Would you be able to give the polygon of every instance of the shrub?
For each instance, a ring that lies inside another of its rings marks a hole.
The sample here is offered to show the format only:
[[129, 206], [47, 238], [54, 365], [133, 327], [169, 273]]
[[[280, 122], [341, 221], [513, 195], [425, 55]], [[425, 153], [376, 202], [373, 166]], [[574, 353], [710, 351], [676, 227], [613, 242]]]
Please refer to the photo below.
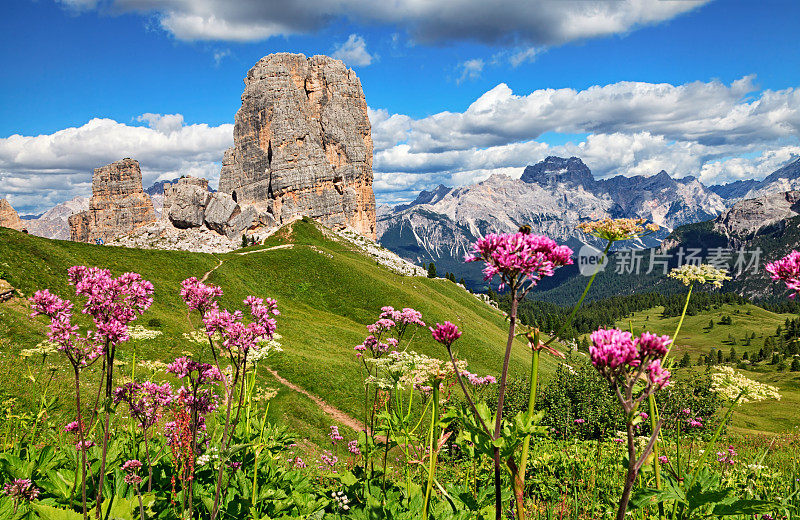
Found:
[[149, 327], [160, 328], [164, 325], [163, 324], [161, 320], [157, 318], [152, 318], [148, 320], [147, 324]]
[[[583, 356], [572, 355], [558, 367], [554, 375], [540, 391], [537, 407], [545, 411], [545, 416], [542, 423], [555, 429], [554, 435], [561, 437], [577, 437], [589, 439], [603, 439], [624, 428], [624, 418], [613, 393], [609, 391], [609, 385]], [[575, 423], [581, 419], [586, 422]]]

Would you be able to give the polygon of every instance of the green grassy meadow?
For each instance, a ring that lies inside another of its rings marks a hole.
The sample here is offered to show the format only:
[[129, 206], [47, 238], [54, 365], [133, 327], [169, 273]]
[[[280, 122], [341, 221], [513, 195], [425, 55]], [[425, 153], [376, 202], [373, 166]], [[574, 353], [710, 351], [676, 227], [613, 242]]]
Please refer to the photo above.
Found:
[[[181, 337], [199, 324], [198, 316], [189, 317], [179, 294], [179, 284], [185, 277], [202, 276], [223, 261], [208, 277], [208, 282], [221, 286], [225, 292], [220, 305], [232, 310], [243, 308], [242, 301], [249, 294], [277, 299], [279, 305], [278, 330], [284, 351], [267, 362], [281, 376], [356, 419], [363, 414], [363, 375], [352, 349], [367, 336], [366, 325], [376, 320], [382, 306], [412, 307], [422, 312], [427, 324], [451, 320], [464, 332], [457, 344], [458, 355], [468, 361], [471, 372], [498, 374], [508, 329], [502, 314], [448, 280], [400, 276], [377, 264], [374, 260], [310, 221], [298, 221], [269, 238], [265, 244], [222, 255], [108, 247], [44, 239], [0, 228], [0, 270], [6, 279], [27, 297], [44, 287], [81, 305], [66, 281], [66, 269], [75, 264], [109, 268], [115, 276], [126, 271], [136, 271], [155, 285], [155, 304], [134, 323], [163, 333], [156, 339], [133, 341], [119, 350], [120, 373], [129, 373], [135, 360], [155, 359], [168, 362], [188, 351], [200, 358], [210, 358], [208, 350]], [[17, 397], [21, 406], [31, 406], [39, 396], [30, 390], [48, 388], [52, 395], [66, 391], [69, 380], [68, 362], [55, 355], [45, 362], [57, 368], [48, 387], [51, 372], [35, 358], [21, 359], [19, 350], [31, 348], [45, 338], [45, 319], [30, 319], [27, 301], [21, 297], [0, 304], [0, 392], [2, 398]], [[321, 440], [334, 422], [307, 397], [279, 384], [265, 371], [261, 371], [261, 384], [280, 390], [270, 404], [270, 414], [307, 439]], [[431, 339], [428, 329], [418, 329], [411, 348], [428, 355], [445, 358], [447, 352]], [[525, 345], [519, 340], [512, 353], [511, 374], [523, 377], [529, 370], [530, 357]], [[87, 390], [95, 385], [91, 374], [83, 378]]]
[[[746, 351], [750, 357], [762, 347], [766, 337], [774, 334], [778, 326], [782, 326], [787, 318], [797, 317], [789, 314], [777, 314], [751, 304], [741, 305], [724, 305], [693, 316], [686, 316], [671, 356], [679, 361], [688, 352], [694, 366], [699, 356], [720, 349], [726, 357], [732, 346], [740, 358]], [[796, 430], [798, 411], [800, 407], [800, 372], [777, 371], [776, 367], [765, 362], [747, 366], [745, 372], [747, 376], [758, 381], [776, 386], [780, 389], [782, 396], [780, 401], [771, 400], [741, 405], [733, 417], [733, 430], [744, 433], [782, 432]], [[680, 317], [661, 318], [662, 306], [651, 309], [635, 313], [628, 319], [618, 321], [616, 326], [626, 330], [632, 328], [637, 333], [646, 330], [655, 333], [673, 335]], [[729, 325], [718, 324], [724, 316], [729, 316], [733, 322]], [[753, 332], [757, 336], [747, 345], [746, 336], [752, 336]], [[714, 328], [708, 328], [710, 319], [714, 321]], [[731, 343], [730, 337], [736, 341], [735, 345]]]

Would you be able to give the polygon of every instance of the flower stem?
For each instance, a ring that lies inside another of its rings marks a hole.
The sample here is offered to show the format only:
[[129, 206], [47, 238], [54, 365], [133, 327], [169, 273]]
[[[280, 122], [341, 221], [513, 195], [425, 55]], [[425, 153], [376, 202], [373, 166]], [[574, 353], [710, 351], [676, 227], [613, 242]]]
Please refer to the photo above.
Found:
[[[530, 422], [534, 412], [538, 382], [538, 376], [540, 356], [540, 350], [537, 348], [539, 343], [539, 330], [535, 329], [533, 335], [534, 339], [532, 353], [530, 383], [527, 421]], [[523, 442], [520, 467], [515, 482], [516, 492], [518, 496], [524, 492], [526, 469], [529, 457], [529, 451], [531, 435], [527, 435]], [[518, 520], [525, 520], [525, 514], [524, 507], [517, 506], [517, 516]]]
[[76, 390], [76, 406], [81, 452], [80, 458], [81, 462], [81, 472], [82, 504], [84, 520], [88, 519], [87, 510], [86, 481], [87, 473], [86, 448], [84, 430], [81, 411], [80, 396], [79, 368], [77, 364], [73, 362], [74, 378]]
[[676, 329], [672, 337], [673, 339], [672, 343], [668, 347], [667, 353], [665, 354], [664, 359], [665, 360], [678, 338], [678, 335], [681, 329], [688, 307], [689, 302], [691, 297], [694, 283], [689, 286], [689, 290], [684, 303], [683, 310]]
[[433, 383], [433, 392], [432, 396], [433, 402], [433, 406], [430, 431], [429, 435], [430, 445], [430, 457], [428, 473], [428, 478], [423, 511], [423, 520], [427, 520], [430, 503], [437, 457], [437, 452], [436, 445], [437, 437], [438, 413], [439, 387], [440, 381], [436, 379]]
[[[496, 440], [500, 437], [502, 422], [502, 416], [507, 380], [507, 376], [511, 351], [515, 334], [516, 318], [518, 305], [517, 292], [516, 286], [512, 286], [511, 293], [511, 307], [509, 317], [509, 330], [500, 383], [493, 439]], [[499, 447], [495, 445], [493, 454], [494, 468], [495, 502], [496, 509], [495, 516], [496, 520], [502, 520], [502, 514], [501, 477], [500, 470], [500, 456]]]
[[[600, 271], [599, 267], [597, 271], [592, 274], [581, 296], [571, 312], [568, 318], [561, 327], [544, 345], [547, 346], [560, 336], [570, 325], [585, 298], [597, 275]], [[607, 257], [607, 254], [614, 241], [609, 241], [604, 249], [599, 263], [602, 265]]]

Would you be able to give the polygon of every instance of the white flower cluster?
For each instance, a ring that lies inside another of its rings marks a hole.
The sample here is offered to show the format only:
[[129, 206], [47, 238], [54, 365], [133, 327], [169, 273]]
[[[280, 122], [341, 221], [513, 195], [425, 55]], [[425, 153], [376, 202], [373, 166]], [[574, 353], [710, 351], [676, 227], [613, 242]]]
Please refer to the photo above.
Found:
[[349, 504], [350, 500], [344, 492], [340, 491], [336, 492], [335, 491], [331, 493], [331, 498], [335, 501], [337, 505], [340, 509], [346, 511], [350, 509]]
[[198, 466], [203, 466], [208, 465], [211, 461], [219, 459], [218, 450], [216, 447], [210, 447], [204, 454], [198, 457], [196, 462]]
[[252, 398], [253, 401], [269, 401], [275, 397], [278, 393], [277, 389], [269, 387], [261, 387], [256, 390], [255, 394]]
[[[208, 343], [208, 336], [204, 329], [199, 329], [201, 330], [196, 330], [189, 333], [184, 333], [183, 337], [189, 341], [195, 343], [207, 345]], [[217, 332], [212, 336], [212, 340], [216, 343], [220, 342], [222, 340], [221, 335]]]
[[[429, 385], [436, 380], [442, 381], [455, 376], [452, 364], [449, 360], [442, 360], [430, 357], [411, 351], [404, 351], [400, 352], [391, 352], [387, 356], [379, 358], [367, 358], [363, 360], [376, 368], [375, 375], [370, 376], [365, 382], [369, 384], [373, 384], [383, 389], [390, 389], [399, 386], [422, 386]], [[460, 373], [468, 367], [466, 361], [458, 360], [456, 362]]]
[[159, 360], [145, 360], [141, 361], [137, 361], [137, 365], [143, 369], [153, 373], [166, 371], [167, 364]]
[[131, 340], [148, 340], [153, 339], [163, 334], [161, 331], [148, 329], [143, 326], [139, 325], [133, 325], [128, 328], [128, 334]]
[[708, 264], [697, 265], [691, 264], [685, 264], [673, 269], [669, 272], [668, 277], [681, 281], [686, 286], [696, 283], [704, 284], [709, 282], [716, 288], [722, 287], [724, 281], [732, 279], [728, 275], [727, 269], [720, 269]]
[[273, 354], [283, 352], [282, 346], [277, 340], [281, 338], [281, 335], [275, 334], [272, 339], [260, 341], [255, 348], [251, 349], [248, 353], [247, 361], [249, 365], [255, 365], [261, 361], [268, 358]]
[[762, 401], [768, 399], [775, 399], [780, 400], [781, 396], [777, 387], [755, 381], [746, 377], [729, 366], [723, 366], [718, 368], [716, 372], [711, 375], [712, 379], [712, 390], [713, 390], [723, 395], [730, 400], [734, 400], [741, 395], [740, 404], [742, 403]]
[[19, 355], [26, 358], [31, 357], [36, 355], [40, 355], [45, 357], [58, 351], [58, 345], [48, 340], [44, 340], [36, 345], [34, 348], [21, 350]]

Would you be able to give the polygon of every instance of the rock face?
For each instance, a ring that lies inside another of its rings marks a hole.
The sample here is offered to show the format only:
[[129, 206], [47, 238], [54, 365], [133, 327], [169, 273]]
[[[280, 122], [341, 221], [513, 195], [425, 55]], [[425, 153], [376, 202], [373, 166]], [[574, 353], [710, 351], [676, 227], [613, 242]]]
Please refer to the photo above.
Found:
[[372, 167], [373, 147], [366, 103], [359, 78], [340, 61], [324, 56], [307, 57], [301, 54], [280, 53], [263, 57], [247, 74], [241, 107], [235, 117], [234, 146], [226, 152], [223, 160], [219, 191], [229, 193], [238, 204], [258, 204], [258, 215], [270, 214], [279, 225], [298, 215], [306, 215], [319, 220], [327, 226], [338, 229], [349, 227], [370, 238], [375, 238], [376, 230]]
[[70, 235], [72, 241], [90, 242], [100, 239], [107, 241], [117, 236], [129, 233], [156, 220], [153, 204], [148, 195], [144, 193], [142, 186], [142, 176], [138, 161], [127, 158], [94, 170], [92, 186], [92, 197], [87, 211], [69, 217]]
[[208, 180], [192, 177], [183, 177], [173, 184], [167, 182], [163, 186], [164, 201], [161, 212], [161, 219], [171, 221], [176, 228], [183, 229], [202, 226], [203, 222], [203, 214], [210, 195], [208, 188]]
[[731, 202], [741, 199], [751, 199], [774, 193], [796, 190], [800, 189], [800, 158], [795, 158], [760, 181], [750, 179], [737, 181], [723, 185], [710, 186], [710, 189]]
[[69, 201], [57, 205], [52, 208], [39, 217], [26, 222], [27, 227], [30, 234], [53, 239], [66, 240], [70, 240], [70, 228], [68, 219], [71, 215], [89, 210], [89, 198], [78, 196]]
[[24, 221], [22, 221], [15, 210], [6, 199], [0, 199], [0, 227], [5, 227], [21, 231], [26, 228]]
[[173, 184], [164, 183], [164, 201], [162, 209], [162, 221], [169, 222], [177, 229], [191, 229], [203, 227], [230, 238], [239, 238], [242, 233], [261, 223], [256, 208], [251, 205], [241, 207], [230, 194], [219, 192], [211, 193], [208, 188], [208, 183], [206, 179], [191, 177], [183, 177]]
[[763, 229], [780, 224], [785, 224], [786, 220], [800, 215], [800, 191], [790, 191], [781, 193], [776, 193], [738, 202], [714, 221], [713, 230], [725, 235], [733, 245], [740, 245], [742, 241], [752, 238]]

